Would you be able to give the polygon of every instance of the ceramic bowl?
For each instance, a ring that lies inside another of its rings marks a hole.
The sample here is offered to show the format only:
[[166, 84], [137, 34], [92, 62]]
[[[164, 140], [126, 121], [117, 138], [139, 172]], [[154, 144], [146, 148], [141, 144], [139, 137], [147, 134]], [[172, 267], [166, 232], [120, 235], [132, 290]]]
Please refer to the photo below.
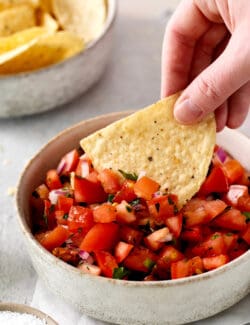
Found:
[[[64, 131], [54, 138], [40, 150], [38, 154], [29, 162], [20, 179], [17, 194], [17, 204], [20, 223], [31, 259], [36, 270], [42, 280], [49, 289], [87, 315], [113, 323], [130, 325], [143, 324], [181, 324], [204, 318], [215, 314], [233, 305], [250, 292], [250, 251], [231, 262], [215, 270], [197, 276], [173, 280], [149, 282], [135, 282], [111, 279], [81, 273], [79, 270], [61, 261], [45, 250], [34, 238], [31, 232], [31, 219], [29, 201], [32, 192], [42, 181], [48, 169], [56, 166], [61, 156], [73, 148], [79, 146], [79, 140], [91, 133], [128, 114], [123, 112], [106, 115], [82, 122]], [[250, 167], [250, 140], [236, 131], [226, 129], [218, 135], [217, 143], [223, 147], [246, 167]]]
[[6, 311], [19, 313], [22, 314], [29, 314], [33, 315], [42, 320], [44, 320], [46, 321], [46, 325], [59, 325], [58, 323], [54, 321], [51, 317], [41, 311], [37, 309], [23, 304], [9, 303], [0, 303], [0, 312]]
[[116, 0], [107, 0], [108, 6], [108, 13], [105, 25], [102, 34], [88, 46], [85, 50], [74, 56], [60, 63], [35, 71], [22, 73], [9, 76], [0, 76], [0, 118], [13, 117], [38, 113], [51, 109], [68, 102], [86, 91], [92, 85], [98, 81], [101, 76], [108, 61], [112, 49], [113, 27], [116, 14]]

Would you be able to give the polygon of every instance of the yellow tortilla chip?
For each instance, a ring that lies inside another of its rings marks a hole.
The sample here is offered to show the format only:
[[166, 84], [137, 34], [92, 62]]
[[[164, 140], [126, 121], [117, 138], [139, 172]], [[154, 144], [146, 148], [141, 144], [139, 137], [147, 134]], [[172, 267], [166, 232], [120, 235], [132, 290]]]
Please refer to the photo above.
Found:
[[19, 31], [30, 28], [36, 25], [36, 21], [34, 8], [33, 7], [29, 5], [24, 4], [22, 5], [11, 8], [5, 10], [0, 12], [0, 37], [7, 36], [8, 36]]
[[0, 0], [0, 11], [11, 7], [17, 6], [23, 4], [28, 4], [35, 8], [37, 8], [39, 6], [40, 2], [40, 0]]
[[91, 159], [95, 168], [99, 171], [105, 168], [110, 168], [115, 171], [122, 170], [129, 173], [134, 173], [138, 174], [142, 171], [161, 185], [161, 190], [178, 195], [179, 201], [178, 207], [183, 206], [199, 189], [207, 174], [215, 143], [216, 129], [214, 116], [211, 114], [204, 120], [196, 125], [186, 126], [177, 123], [173, 116], [173, 108], [179, 94], [176, 94], [160, 101], [153, 105], [139, 111], [104, 128], [81, 140], [80, 144], [83, 149]]
[[81, 51], [84, 47], [83, 40], [76, 36], [68, 32], [62, 31], [55, 34], [39, 38], [37, 42], [19, 55], [8, 61], [0, 65], [0, 74], [10, 74], [22, 72], [35, 70], [44, 67], [60, 62], [72, 56]]
[[106, 17], [107, 11], [105, 0], [52, 0], [52, 6], [53, 12], [56, 18], [63, 29], [70, 31], [78, 35], [83, 38], [86, 43], [87, 43], [97, 38], [102, 32]]
[[55, 32], [58, 30], [59, 26], [58, 22], [47, 12], [39, 10], [37, 13], [37, 18], [39, 26], [41, 26], [49, 29], [50, 31]]
[[52, 11], [52, 0], [40, 0], [40, 8], [41, 8], [45, 11], [49, 13], [53, 12]]

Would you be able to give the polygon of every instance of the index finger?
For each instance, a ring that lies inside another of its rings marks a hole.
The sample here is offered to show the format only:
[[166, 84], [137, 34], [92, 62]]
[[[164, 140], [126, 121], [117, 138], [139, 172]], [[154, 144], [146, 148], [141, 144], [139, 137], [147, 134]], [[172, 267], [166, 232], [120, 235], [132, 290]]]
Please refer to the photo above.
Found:
[[176, 10], [166, 28], [164, 37], [162, 53], [161, 90], [161, 97], [165, 97], [185, 88], [188, 84], [193, 55], [196, 43], [199, 39], [211, 26], [211, 22], [206, 18], [195, 4], [194, 1], [183, 0]]

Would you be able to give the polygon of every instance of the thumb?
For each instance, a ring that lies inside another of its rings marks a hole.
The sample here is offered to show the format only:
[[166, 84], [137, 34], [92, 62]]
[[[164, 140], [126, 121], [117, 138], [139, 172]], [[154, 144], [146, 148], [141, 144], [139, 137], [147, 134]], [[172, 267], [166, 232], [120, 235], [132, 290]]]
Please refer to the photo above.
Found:
[[[244, 45], [235, 34], [231, 39], [226, 49], [216, 60], [191, 82], [191, 83], [183, 92], [175, 104], [174, 115], [177, 121], [184, 124], [191, 124], [197, 122], [220, 106], [236, 91], [240, 88], [250, 79], [249, 54]], [[238, 35], [241, 40], [242, 36]]]

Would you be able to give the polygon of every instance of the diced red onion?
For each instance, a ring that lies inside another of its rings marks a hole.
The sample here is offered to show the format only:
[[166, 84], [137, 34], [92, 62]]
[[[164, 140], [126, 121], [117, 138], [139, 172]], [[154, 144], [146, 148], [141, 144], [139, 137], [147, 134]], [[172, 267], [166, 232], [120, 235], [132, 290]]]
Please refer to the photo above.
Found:
[[79, 254], [80, 258], [85, 262], [90, 263], [88, 264], [93, 264], [94, 262], [94, 260], [92, 256], [87, 252], [83, 250], [80, 250], [78, 254]]
[[161, 191], [158, 191], [154, 193], [153, 196], [154, 197], [158, 197], [163, 195]]
[[49, 199], [52, 204], [56, 204], [58, 200], [58, 196], [65, 196], [69, 194], [70, 194], [70, 189], [55, 189], [57, 190], [53, 190], [49, 192]]
[[62, 159], [57, 168], [57, 170], [58, 175], [62, 175], [61, 174], [63, 171], [66, 165], [66, 162], [63, 160]]
[[138, 180], [142, 178], [142, 177], [146, 176], [146, 171], [140, 171], [138, 175], [137, 181]]
[[227, 155], [226, 153], [220, 146], [216, 152], [216, 154], [219, 159], [223, 164], [225, 160], [226, 160], [227, 156]]

